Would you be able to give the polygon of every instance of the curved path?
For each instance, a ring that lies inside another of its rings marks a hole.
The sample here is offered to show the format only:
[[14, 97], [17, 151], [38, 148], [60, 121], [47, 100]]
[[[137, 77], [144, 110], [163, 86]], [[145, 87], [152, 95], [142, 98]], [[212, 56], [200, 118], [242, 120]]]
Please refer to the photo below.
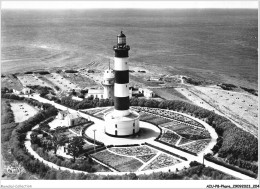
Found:
[[[155, 172], [168, 172], [169, 170], [174, 171], [175, 171], [177, 167], [180, 171], [185, 165], [186, 169], [189, 165], [190, 161], [197, 161], [201, 163], [203, 163], [203, 154], [199, 154], [199, 156], [194, 156], [185, 152], [179, 150], [155, 141], [153, 141], [152, 144], [169, 151], [182, 156], [186, 157], [188, 160], [170, 167], [167, 167], [154, 170], [135, 172], [136, 175], [147, 174]], [[79, 171], [63, 167], [57, 166], [56, 164], [49, 162], [45, 160], [41, 157], [31, 148], [31, 144], [30, 137], [31, 131], [27, 133], [27, 139], [29, 139], [25, 141], [25, 145], [28, 150], [29, 153], [42, 162], [50, 167], [51, 167], [58, 170], [67, 170], [73, 173], [83, 173], [88, 174], [88, 172]], [[237, 178], [245, 180], [256, 180], [253, 178], [248, 176], [219, 165], [215, 164], [215, 163], [204, 160], [204, 164], [215, 169]], [[34, 94], [34, 95], [29, 97], [41, 102], [46, 103], [52, 104], [54, 106], [58, 109], [63, 110], [67, 110], [67, 109], [71, 112], [77, 112], [77, 111], [66, 107], [56, 103], [54, 101], [50, 101], [39, 96]], [[93, 174], [102, 175], [123, 175], [131, 172], [97, 172]], [[79, 112], [81, 116], [87, 119], [91, 119], [93, 121], [97, 123], [103, 124], [103, 121], [99, 119], [83, 113]], [[202, 121], [198, 119], [195, 120], [201, 122], [202, 124]], [[203, 125], [205, 126], [205, 124], [203, 121]], [[189, 116], [185, 114], [185, 116]], [[194, 119], [194, 117], [191, 118]]]

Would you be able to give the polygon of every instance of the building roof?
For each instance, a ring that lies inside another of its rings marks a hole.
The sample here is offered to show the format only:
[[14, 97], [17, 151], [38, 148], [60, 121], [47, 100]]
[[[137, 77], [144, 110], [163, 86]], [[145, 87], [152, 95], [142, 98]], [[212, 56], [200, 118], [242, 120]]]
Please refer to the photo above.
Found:
[[126, 37], [123, 33], [123, 31], [121, 31], [121, 33], [116, 37]]
[[88, 92], [88, 94], [103, 94], [104, 92], [104, 90], [102, 89], [89, 89]]
[[71, 119], [75, 119], [81, 117], [78, 113], [71, 113], [66, 116], [67, 117]]
[[67, 110], [66, 110], [59, 111], [60, 114], [67, 115], [71, 113]]

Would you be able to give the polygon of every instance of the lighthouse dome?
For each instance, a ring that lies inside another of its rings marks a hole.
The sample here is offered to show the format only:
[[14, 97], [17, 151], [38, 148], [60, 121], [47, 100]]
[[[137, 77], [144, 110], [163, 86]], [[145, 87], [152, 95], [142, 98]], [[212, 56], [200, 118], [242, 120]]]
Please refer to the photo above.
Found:
[[113, 79], [114, 79], [114, 71], [112, 69], [108, 69], [104, 71], [104, 79], [108, 80]]
[[117, 37], [126, 37], [123, 33], [123, 31], [121, 31], [120, 35], [119, 33]]

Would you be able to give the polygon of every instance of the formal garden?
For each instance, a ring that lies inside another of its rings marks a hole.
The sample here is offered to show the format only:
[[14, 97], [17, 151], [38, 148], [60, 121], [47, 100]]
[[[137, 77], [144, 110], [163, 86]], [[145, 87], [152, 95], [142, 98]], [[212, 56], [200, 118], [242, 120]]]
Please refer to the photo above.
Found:
[[[60, 179], [76, 178], [83, 179], [104, 179], [109, 178], [104, 176], [82, 176], [87, 173], [104, 172], [127, 172], [130, 174], [122, 178], [135, 178], [148, 179], [145, 175], [131, 175], [130, 172], [135, 172], [155, 170], [163, 168], [172, 167], [188, 160], [187, 159], [163, 149], [150, 145], [143, 144], [136, 146], [105, 146], [101, 143], [93, 144], [93, 139], [84, 136], [84, 130], [94, 123], [88, 120], [78, 125], [71, 127], [57, 127], [53, 130], [49, 125], [57, 115], [58, 111], [53, 105], [39, 102], [33, 99], [3, 93], [3, 98], [27, 103], [39, 109], [38, 113], [11, 128], [12, 131], [4, 130], [5, 141], [10, 142], [11, 153], [15, 158], [28, 171], [37, 175], [41, 178]], [[182, 108], [178, 110], [179, 102], [172, 102], [134, 101], [131, 99], [132, 108], [138, 111], [141, 115], [141, 121], [150, 123], [161, 129], [161, 133], [155, 141], [166, 145], [195, 155], [202, 152], [211, 140], [211, 136], [208, 130], [199, 122], [181, 113], [187, 111], [188, 105], [181, 103]], [[254, 138], [250, 138], [250, 134], [239, 130], [223, 118], [205, 110], [201, 110], [194, 113], [189, 114], [201, 119], [213, 127], [219, 136], [213, 149], [213, 155], [218, 153], [219, 157], [228, 157], [225, 163], [236, 164], [240, 161], [239, 167], [247, 167], [254, 172], [255, 168], [250, 161], [257, 161], [257, 147]], [[93, 115], [102, 118], [105, 113], [111, 110], [111, 101], [100, 101], [96, 99], [85, 99], [92, 110], [86, 112], [89, 116]], [[34, 158], [36, 157], [28, 151], [24, 144], [26, 136], [30, 131], [31, 148], [42, 158], [61, 167], [65, 167], [73, 170], [84, 171], [83, 175], [80, 173], [73, 173], [69, 171], [59, 171]], [[199, 177], [202, 175], [209, 175], [204, 166], [198, 163], [175, 173], [164, 173], [163, 177], [174, 179], [174, 178], [181, 179], [185, 178], [184, 171], [191, 169], [200, 169]], [[79, 102], [71, 101], [65, 96], [66, 100], [61, 99], [60, 104], [70, 107], [73, 103], [74, 107], [82, 107], [86, 109], [85, 101]], [[234, 152], [229, 146], [244, 142], [244, 148], [239, 147]], [[225, 178], [229, 179], [232, 178], [218, 171], [214, 170], [219, 178]], [[152, 175], [151, 178], [160, 178], [160, 173]], [[10, 123], [14, 122], [14, 117], [10, 114], [10, 118]], [[117, 175], [109, 177], [111, 178], [118, 179]], [[97, 110], [93, 109], [93, 106], [98, 106]], [[235, 162], [233, 158], [238, 157]], [[173, 112], [172, 110], [180, 112], [180, 113]], [[98, 107], [101, 103], [103, 107]], [[232, 135], [228, 134], [232, 131]], [[73, 178], [70, 174], [74, 174]]]

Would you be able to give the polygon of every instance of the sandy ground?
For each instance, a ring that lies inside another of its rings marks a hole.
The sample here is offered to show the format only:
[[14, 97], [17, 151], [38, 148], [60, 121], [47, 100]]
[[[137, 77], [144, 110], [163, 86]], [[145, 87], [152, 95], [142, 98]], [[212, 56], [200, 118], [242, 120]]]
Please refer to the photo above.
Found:
[[51, 88], [54, 86], [52, 86], [46, 82], [40, 79], [36, 76], [30, 74], [26, 74], [22, 76], [17, 76], [18, 80], [19, 79], [23, 86], [32, 85], [46, 86]]
[[252, 134], [257, 137], [258, 133], [257, 129], [258, 129], [258, 99], [257, 97], [249, 94], [224, 90], [214, 87], [191, 86], [186, 88], [177, 88], [175, 89], [185, 96], [195, 104], [212, 111], [213, 109], [217, 113], [226, 117], [232, 120], [236, 125]]
[[50, 81], [56, 85], [63, 91], [68, 91], [73, 89], [77, 90], [75, 89], [80, 89], [80, 87], [76, 84], [66, 79], [59, 74], [57, 73], [52, 73], [49, 75], [45, 75], [46, 78]]
[[14, 114], [15, 122], [22, 122], [35, 115], [38, 111], [37, 109], [31, 106], [26, 103], [20, 102], [16, 102], [14, 103], [9, 103], [11, 104], [11, 108]]

